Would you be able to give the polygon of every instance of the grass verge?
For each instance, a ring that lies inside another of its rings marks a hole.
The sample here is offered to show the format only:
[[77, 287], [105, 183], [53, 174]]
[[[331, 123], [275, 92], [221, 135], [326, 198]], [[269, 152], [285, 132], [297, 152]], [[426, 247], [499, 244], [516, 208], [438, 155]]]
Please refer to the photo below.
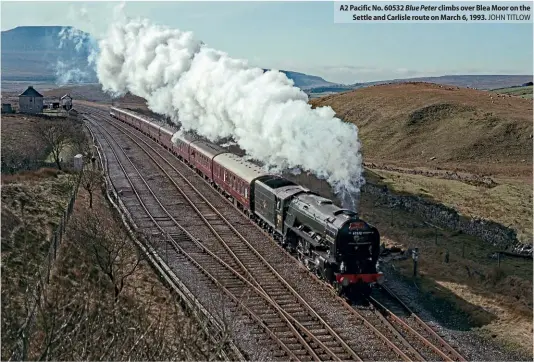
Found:
[[[430, 311], [441, 309], [437, 305], [444, 304], [442, 310], [449, 311], [452, 307], [465, 317], [451, 324], [449, 312], [437, 317], [443, 325], [453, 329], [463, 330], [472, 328], [482, 335], [490, 336], [500, 344], [510, 348], [519, 348], [524, 353], [532, 356], [532, 262], [524, 259], [504, 258], [499, 265], [491, 256], [497, 249], [478, 239], [464, 234], [443, 230], [435, 229], [425, 224], [424, 220], [404, 211], [389, 208], [369, 194], [363, 194], [360, 207], [362, 217], [377, 226], [384, 238], [385, 243], [399, 245], [405, 248], [419, 247], [419, 276], [413, 279], [413, 260], [393, 260], [391, 263], [397, 272], [410, 283], [415, 282], [421, 292], [431, 298], [432, 302], [429, 306]], [[444, 261], [447, 250], [449, 254], [449, 262]]]
[[517, 231], [518, 239], [525, 242], [531, 239], [533, 210], [532, 193], [532, 185], [519, 180], [503, 178], [494, 178], [498, 185], [491, 188], [470, 185], [460, 181], [452, 180], [380, 170], [373, 170], [373, 172], [381, 177], [381, 182], [387, 184], [389, 188], [397, 192], [421, 196], [454, 208], [464, 215], [470, 217], [480, 217], [491, 220], [512, 228]]

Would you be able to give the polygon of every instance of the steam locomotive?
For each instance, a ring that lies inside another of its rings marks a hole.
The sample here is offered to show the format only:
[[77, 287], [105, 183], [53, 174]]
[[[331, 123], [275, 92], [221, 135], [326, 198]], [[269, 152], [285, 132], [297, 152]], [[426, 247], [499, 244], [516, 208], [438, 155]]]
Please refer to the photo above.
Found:
[[110, 115], [147, 135], [159, 143], [194, 170], [217, 190], [233, 202], [235, 206], [264, 229], [280, 244], [289, 251], [312, 272], [335, 288], [340, 295], [344, 295], [350, 299], [369, 293], [372, 285], [383, 281], [383, 274], [377, 271], [377, 263], [380, 251], [380, 236], [377, 229], [363, 220], [353, 211], [340, 208], [327, 199], [289, 180], [272, 174], [215, 144], [210, 143], [188, 134], [178, 135], [172, 143], [173, 133], [156, 123], [122, 109], [111, 107]]

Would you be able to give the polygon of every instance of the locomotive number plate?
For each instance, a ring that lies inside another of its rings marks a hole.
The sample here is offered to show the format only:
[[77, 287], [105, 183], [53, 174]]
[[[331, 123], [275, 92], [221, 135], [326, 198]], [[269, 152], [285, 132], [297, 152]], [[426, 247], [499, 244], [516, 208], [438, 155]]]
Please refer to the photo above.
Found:
[[361, 236], [362, 235], [368, 235], [374, 233], [371, 231], [353, 231], [351, 232], [350, 233], [350, 234], [355, 235]]

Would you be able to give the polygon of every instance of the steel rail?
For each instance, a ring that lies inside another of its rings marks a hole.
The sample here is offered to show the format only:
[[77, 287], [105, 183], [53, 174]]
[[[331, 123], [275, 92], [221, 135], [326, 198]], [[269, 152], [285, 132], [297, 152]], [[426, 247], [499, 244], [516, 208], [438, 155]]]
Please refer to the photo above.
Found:
[[[296, 297], [299, 301], [316, 319], [320, 321], [327, 331], [334, 336], [346, 351], [356, 360], [361, 361], [361, 359], [326, 322], [317, 313], [300, 295], [294, 288], [289, 285], [269, 263], [248, 241], [202, 194], [186, 177], [171, 164], [166, 159], [162, 158], [197, 194], [225, 223], [239, 239], [245, 243], [249, 249], [289, 291]], [[247, 274], [251, 276], [255, 284], [268, 295], [258, 281], [256, 280], [231, 249], [226, 242], [212, 226], [202, 213], [174, 180], [158, 163], [142, 146], [138, 145], [150, 158], [168, 177], [170, 181], [174, 184], [176, 188], [189, 203], [190, 205], [207, 225], [213, 233], [215, 237], [219, 240], [227, 251]], [[134, 137], [138, 138], [142, 142], [155, 153], [159, 153], [155, 149], [146, 142], [134, 134]], [[334, 352], [330, 351], [331, 356], [335, 356]], [[127, 135], [133, 141], [137, 143], [131, 136]], [[320, 345], [325, 345], [318, 340], [317, 340]]]
[[[204, 246], [186, 230], [173, 218], [155, 195], [146, 181], [142, 176], [140, 172], [126, 154], [120, 145], [117, 146], [124, 152], [125, 157], [129, 160], [143, 182], [149, 190], [156, 201], [160, 206], [184, 233], [203, 250], [218, 261], [222, 265], [232, 272], [238, 278], [249, 285], [254, 291], [263, 296], [266, 301], [286, 319], [288, 326], [314, 359], [318, 361], [320, 360], [311, 347], [302, 337], [291, 323], [292, 322], [298, 326], [301, 330], [318, 344], [327, 348], [326, 353], [331, 355], [334, 359], [340, 360], [333, 351], [328, 352], [328, 348], [310, 332], [290, 315], [282, 309], [267, 295], [260, 289], [255, 286], [243, 277], [233, 268]], [[182, 254], [186, 255], [196, 265], [203, 270], [204, 274], [209, 275], [218, 286], [222, 285], [195, 260], [171, 237], [174, 246], [178, 248]], [[148, 213], [146, 206], [137, 192], [130, 177], [127, 174], [123, 165], [119, 163], [122, 169], [133, 188], [138, 199], [147, 213]], [[165, 231], [149, 213], [149, 215], [156, 225], [164, 234]], [[261, 321], [262, 325], [266, 327], [264, 323], [258, 318], [254, 320]], [[118, 157], [115, 150], [111, 148], [113, 153]], [[229, 291], [225, 287], [224, 291]], [[237, 301], [234, 295], [233, 299]], [[106, 132], [108, 131], [103, 128]], [[108, 143], [110, 142], [106, 139]]]
[[[395, 321], [402, 325], [404, 328], [408, 327], [411, 333], [416, 335], [423, 341], [430, 344], [435, 351], [447, 360], [452, 361], [459, 361], [466, 362], [467, 360], [438, 334], [406, 305], [391, 289], [384, 285], [380, 287], [404, 308], [409, 313], [410, 317], [414, 319], [415, 323], [428, 333], [432, 338], [436, 339], [443, 350], [435, 349], [436, 348], [435, 344], [430, 341], [419, 333], [414, 330], [414, 329], [401, 319], [393, 314], [392, 312], [388, 311]], [[442, 351], [445, 350], [446, 354]]]

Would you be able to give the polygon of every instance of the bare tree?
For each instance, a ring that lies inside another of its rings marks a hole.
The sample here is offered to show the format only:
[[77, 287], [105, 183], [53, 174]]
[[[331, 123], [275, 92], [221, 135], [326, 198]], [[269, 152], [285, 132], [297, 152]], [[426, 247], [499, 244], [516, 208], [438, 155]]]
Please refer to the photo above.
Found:
[[59, 124], [55, 123], [42, 122], [38, 126], [39, 137], [44, 141], [46, 145], [50, 148], [52, 156], [59, 169], [61, 170], [61, 159], [60, 157], [61, 153], [65, 148], [71, 142], [71, 138], [73, 134], [73, 130], [72, 125], [65, 123]]
[[89, 142], [89, 138], [86, 131], [83, 126], [83, 122], [75, 121], [72, 125], [71, 144], [75, 152], [83, 155], [89, 157], [91, 150], [91, 143]]
[[124, 287], [126, 279], [134, 273], [142, 258], [142, 257], [136, 248], [135, 256], [131, 256], [132, 241], [126, 236], [122, 230], [114, 225], [114, 220], [107, 217], [99, 210], [93, 210], [93, 212], [87, 212], [82, 217], [78, 216], [74, 219], [70, 225], [69, 236], [78, 246], [88, 252], [94, 262], [102, 272], [106, 275], [113, 286], [115, 302], [117, 301], [121, 292]]
[[[17, 329], [12, 337], [14, 344], [9, 346], [13, 348], [10, 360], [19, 360], [23, 361], [28, 360], [28, 356], [30, 348], [32, 330], [36, 315], [41, 284], [36, 287], [29, 283], [25, 292], [22, 296], [21, 314], [18, 317], [14, 314], [9, 316], [12, 321], [11, 327], [17, 326]], [[10, 309], [7, 314], [12, 314], [13, 310]], [[2, 314], [5, 314], [5, 309]], [[5, 343], [8, 345], [11, 343]]]
[[89, 196], [89, 208], [93, 208], [93, 192], [102, 186], [104, 179], [102, 173], [98, 170], [92, 170], [87, 168], [82, 171], [81, 180], [81, 184], [84, 189], [88, 192]]

